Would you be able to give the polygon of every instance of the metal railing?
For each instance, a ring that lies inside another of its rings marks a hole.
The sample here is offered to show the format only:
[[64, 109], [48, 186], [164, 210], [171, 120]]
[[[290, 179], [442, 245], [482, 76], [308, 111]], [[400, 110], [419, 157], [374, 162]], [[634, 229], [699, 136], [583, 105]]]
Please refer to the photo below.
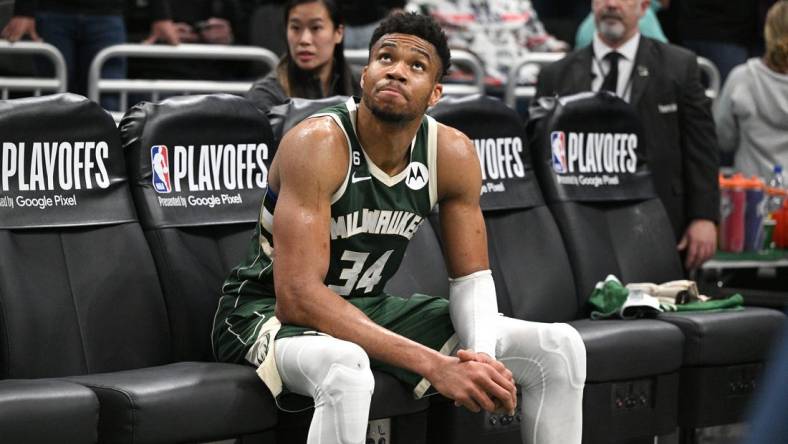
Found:
[[700, 71], [705, 74], [708, 80], [708, 84], [705, 90], [706, 96], [715, 101], [719, 94], [721, 86], [721, 76], [719, 71], [715, 64], [710, 60], [706, 58], [698, 56], [697, 59]]
[[[485, 79], [484, 69], [479, 59], [474, 55], [468, 51], [457, 49], [452, 49], [451, 54], [452, 64], [460, 68], [465, 68], [470, 70], [473, 75], [473, 82], [469, 84], [443, 83], [443, 95], [467, 95], [479, 93], [483, 93], [485, 90], [484, 78]], [[362, 66], [366, 65], [368, 61], [368, 51], [364, 49], [344, 50], [345, 60], [351, 65]]]
[[518, 85], [521, 69], [527, 65], [535, 64], [541, 67], [559, 60], [565, 56], [565, 53], [559, 53], [551, 52], [539, 53], [529, 53], [519, 60], [510, 68], [508, 76], [504, 99], [505, 103], [511, 108], [515, 108], [517, 98], [523, 97], [526, 98], [531, 98], [536, 94], [536, 89], [535, 85]]
[[175, 46], [160, 45], [122, 44], [108, 47], [99, 52], [91, 63], [88, 81], [88, 99], [98, 102], [102, 93], [120, 93], [120, 111], [125, 111], [128, 107], [128, 93], [150, 93], [153, 101], [158, 101], [161, 93], [187, 94], [194, 93], [212, 93], [221, 92], [238, 94], [246, 92], [252, 86], [252, 81], [171, 80], [153, 79], [101, 79], [101, 69], [106, 61], [115, 57], [182, 59], [237, 60], [261, 62], [274, 69], [280, 59], [271, 51], [260, 47], [193, 44], [183, 44]]
[[11, 43], [5, 40], [0, 40], [0, 54], [21, 55], [25, 54], [43, 56], [49, 59], [54, 64], [54, 77], [50, 78], [22, 77], [0, 77], [0, 98], [8, 99], [10, 91], [32, 91], [34, 96], [40, 96], [42, 92], [65, 92], [67, 88], [67, 74], [65, 61], [61, 53], [53, 46], [47, 43], [35, 42], [19, 42]]

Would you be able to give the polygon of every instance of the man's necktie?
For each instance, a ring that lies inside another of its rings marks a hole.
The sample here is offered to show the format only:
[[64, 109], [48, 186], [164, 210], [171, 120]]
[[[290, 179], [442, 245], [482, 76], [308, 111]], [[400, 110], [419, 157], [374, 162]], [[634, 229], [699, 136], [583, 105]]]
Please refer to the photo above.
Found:
[[614, 51], [605, 55], [604, 59], [608, 61], [609, 68], [600, 90], [606, 90], [617, 94], [618, 74], [618, 63], [621, 57], [620, 53]]

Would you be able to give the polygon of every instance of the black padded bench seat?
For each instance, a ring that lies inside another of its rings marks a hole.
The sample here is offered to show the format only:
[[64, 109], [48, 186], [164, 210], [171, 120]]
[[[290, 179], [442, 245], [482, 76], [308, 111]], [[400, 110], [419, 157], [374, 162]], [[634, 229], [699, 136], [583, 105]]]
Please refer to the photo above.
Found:
[[22, 380], [0, 380], [0, 440], [5, 443], [24, 443], [31, 444], [61, 442], [65, 443], [82, 444], [95, 443], [97, 439], [96, 427], [98, 419], [99, 409], [98, 400], [91, 390], [78, 384], [50, 379]]
[[679, 329], [672, 325], [654, 320], [642, 319], [635, 322], [615, 320], [600, 320], [580, 319], [567, 322], [580, 333], [586, 348], [587, 360], [586, 382], [599, 382], [629, 379], [674, 372], [682, 363], [684, 337]]
[[167, 365], [133, 370], [71, 377], [67, 380], [90, 387], [98, 396], [101, 407], [99, 433], [114, 442], [125, 442], [138, 444], [160, 442], [187, 442], [217, 439], [241, 433], [254, 433], [274, 426], [276, 422], [276, 408], [270, 393], [251, 367], [222, 363], [181, 362]]
[[[17, 162], [17, 173], [8, 177], [8, 195], [21, 204], [0, 206], [0, 378], [69, 378], [93, 393], [92, 436], [87, 442], [116, 443], [203, 442], [271, 433], [276, 420], [273, 402], [253, 370], [242, 366], [211, 363], [176, 363], [173, 351], [173, 330], [161, 287], [161, 271], [156, 266], [132, 202], [120, 138], [113, 120], [99, 105], [80, 96], [63, 94], [0, 102], [0, 132], [15, 142], [3, 143], [3, 154]], [[167, 146], [153, 143], [147, 149], [148, 164], [156, 163], [164, 180], [176, 190], [178, 183], [171, 183], [161, 156]], [[67, 424], [50, 442], [82, 442], [64, 435], [73, 426]], [[173, 162], [172, 179], [177, 179], [179, 170]], [[184, 303], [175, 308], [187, 312], [191, 307]], [[0, 430], [0, 441], [6, 442], [5, 430]], [[207, 333], [195, 341], [208, 342]], [[187, 149], [173, 145], [172, 150]]]
[[685, 337], [683, 366], [698, 366], [721, 365], [761, 361], [769, 355], [771, 346], [785, 319], [785, 315], [776, 310], [757, 307], [746, 307], [742, 310], [702, 312], [662, 313], [657, 319], [676, 325]]
[[411, 414], [425, 411], [429, 406], [429, 402], [427, 398], [417, 399], [414, 398], [410, 389], [390, 374], [379, 371], [373, 371], [375, 385], [370, 408], [370, 419], [379, 419]]

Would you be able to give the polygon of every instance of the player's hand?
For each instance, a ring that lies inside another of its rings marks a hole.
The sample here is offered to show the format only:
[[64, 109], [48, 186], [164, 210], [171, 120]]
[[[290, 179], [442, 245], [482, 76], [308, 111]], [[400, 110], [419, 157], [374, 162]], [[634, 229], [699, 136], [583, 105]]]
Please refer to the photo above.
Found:
[[482, 409], [493, 413], [497, 408], [494, 400], [498, 399], [507, 411], [514, 411], [514, 405], [512, 405], [510, 393], [514, 390], [514, 385], [504, 377], [491, 365], [474, 360], [463, 361], [455, 357], [444, 357], [441, 365], [437, 366], [437, 370], [428, 378], [437, 391], [473, 412], [478, 412]]
[[6, 39], [11, 42], [16, 42], [26, 35], [29, 35], [33, 41], [42, 41], [36, 30], [35, 20], [33, 17], [23, 16], [14, 16], [3, 29], [0, 33], [0, 38]]
[[143, 42], [143, 44], [152, 44], [158, 41], [162, 41], [169, 44], [176, 45], [180, 43], [180, 39], [175, 25], [172, 20], [157, 20], [151, 26], [151, 34]]
[[203, 26], [200, 30], [200, 35], [204, 42], [212, 44], [221, 44], [228, 45], [233, 43], [234, 38], [230, 22], [224, 19], [212, 17], [205, 21]]
[[717, 233], [715, 224], [711, 221], [703, 219], [695, 219], [689, 225], [686, 230], [677, 247], [680, 251], [686, 250], [685, 267], [689, 270], [696, 269], [714, 255], [717, 245]]
[[496, 405], [496, 413], [504, 413], [513, 414], [517, 403], [517, 395], [515, 383], [513, 375], [509, 369], [504, 366], [504, 364], [485, 353], [481, 352], [475, 352], [468, 350], [459, 350], [457, 356], [462, 362], [472, 360], [484, 363], [490, 365], [511, 383], [513, 390], [510, 392], [512, 409], [506, 409], [503, 402], [499, 399], [495, 399], [494, 402]]

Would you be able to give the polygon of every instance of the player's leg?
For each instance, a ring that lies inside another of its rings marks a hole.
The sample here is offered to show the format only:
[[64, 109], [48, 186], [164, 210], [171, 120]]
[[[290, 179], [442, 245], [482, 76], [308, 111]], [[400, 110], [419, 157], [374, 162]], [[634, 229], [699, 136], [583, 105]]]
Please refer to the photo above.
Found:
[[521, 428], [524, 443], [535, 444], [547, 444], [556, 443], [567, 444], [580, 443], [582, 435], [582, 397], [586, 372], [586, 354], [584, 345], [578, 332], [567, 324], [531, 322], [502, 317], [497, 320], [499, 335], [496, 350], [497, 358], [512, 372], [516, 382], [521, 386], [522, 394], [520, 402], [523, 420]]
[[277, 367], [284, 384], [290, 391], [314, 398], [315, 409], [308, 437], [307, 444], [326, 444], [330, 443], [351, 444], [363, 444], [365, 440], [371, 398], [374, 387], [374, 379], [370, 369], [369, 359], [365, 351], [356, 344], [327, 336], [313, 336], [309, 335], [277, 339], [274, 347]]

